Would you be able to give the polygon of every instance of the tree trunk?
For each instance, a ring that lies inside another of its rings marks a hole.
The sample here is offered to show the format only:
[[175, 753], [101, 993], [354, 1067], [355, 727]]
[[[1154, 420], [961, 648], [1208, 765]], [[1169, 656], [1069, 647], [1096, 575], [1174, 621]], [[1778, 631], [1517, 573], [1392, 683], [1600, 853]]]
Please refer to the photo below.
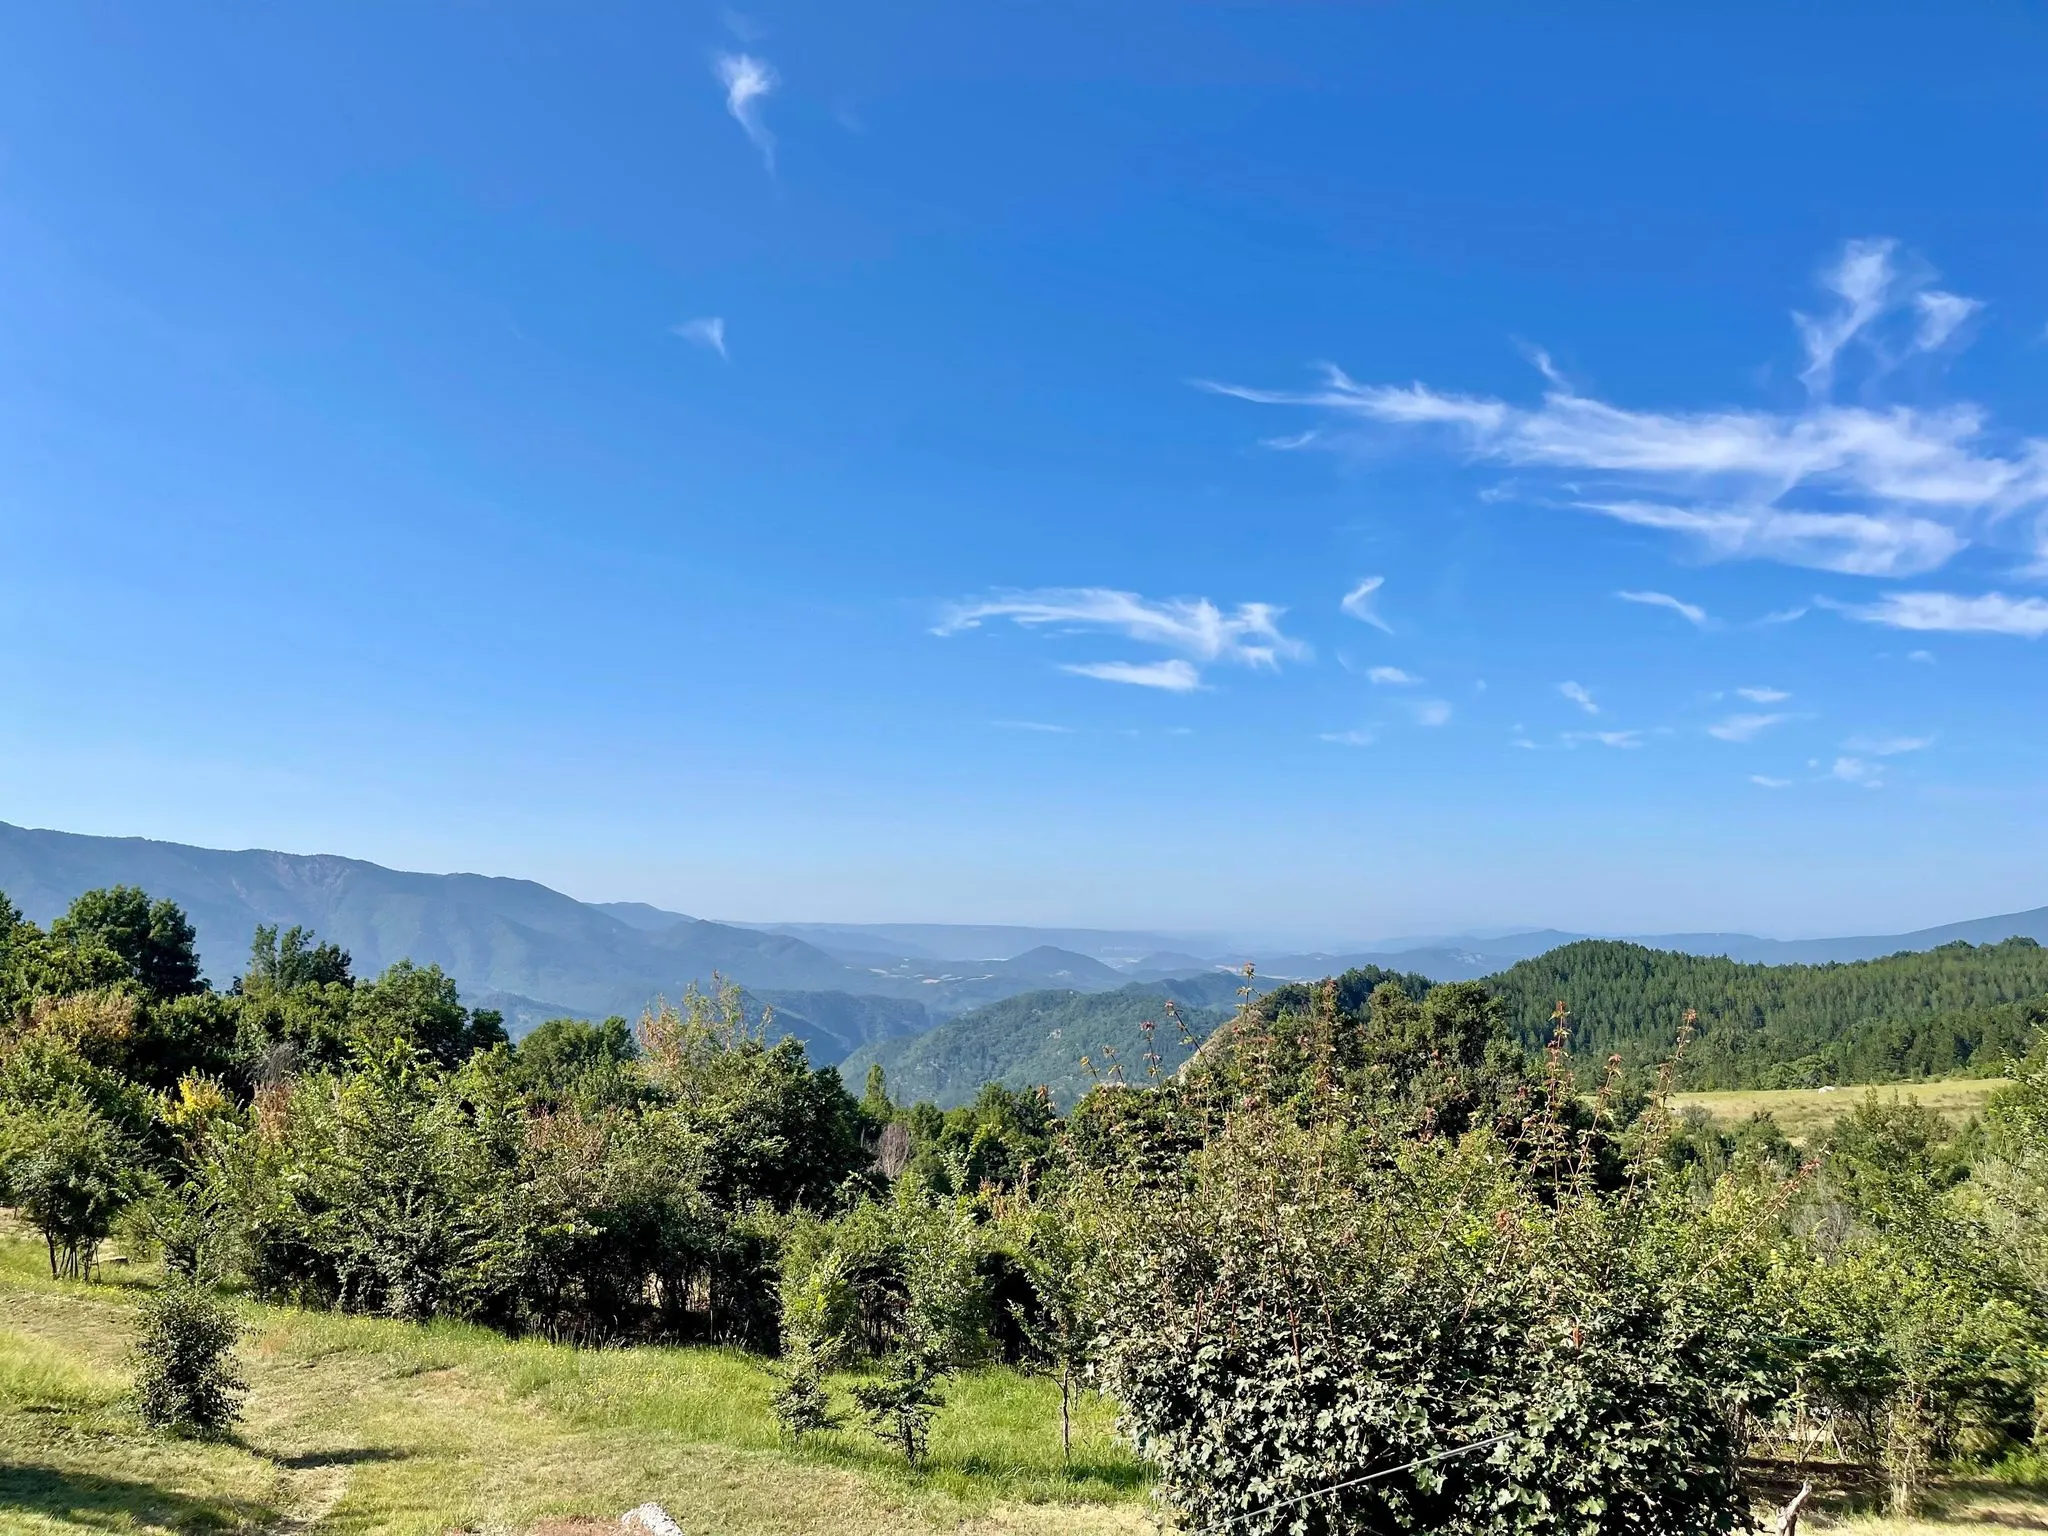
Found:
[[1061, 1425], [1063, 1462], [1070, 1466], [1071, 1462], [1071, 1418], [1070, 1414], [1071, 1380], [1070, 1373], [1063, 1368], [1060, 1379], [1061, 1395]]
[[1812, 1491], [1810, 1483], [1803, 1483], [1799, 1491], [1779, 1515], [1774, 1530], [1774, 1536], [1796, 1536], [1800, 1514]]

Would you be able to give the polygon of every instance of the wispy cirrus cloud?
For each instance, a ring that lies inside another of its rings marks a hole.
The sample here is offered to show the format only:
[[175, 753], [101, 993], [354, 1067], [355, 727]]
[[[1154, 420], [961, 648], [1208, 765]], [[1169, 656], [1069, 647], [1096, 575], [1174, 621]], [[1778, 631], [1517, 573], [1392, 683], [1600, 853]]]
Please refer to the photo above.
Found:
[[1832, 766], [1827, 772], [1828, 777], [1869, 789], [1877, 789], [1883, 787], [1884, 777], [1883, 765], [1871, 763], [1859, 757], [1845, 755], [1836, 758]]
[[719, 55], [715, 61], [715, 73], [725, 89], [725, 107], [761, 154], [769, 169], [773, 170], [775, 141], [762, 116], [761, 104], [779, 85], [779, 76], [767, 61], [745, 53]]
[[1364, 578], [1340, 600], [1340, 609], [1349, 616], [1392, 634], [1391, 626], [1377, 613], [1375, 595], [1384, 584], [1384, 577], [1376, 575]]
[[723, 317], [714, 316], [693, 319], [671, 327], [671, 333], [682, 339], [716, 352], [723, 360], [728, 358]]
[[1449, 702], [1442, 700], [1425, 700], [1412, 705], [1412, 711], [1418, 725], [1434, 728], [1445, 725], [1452, 717], [1453, 707]]
[[1375, 733], [1369, 729], [1362, 728], [1338, 732], [1322, 733], [1318, 738], [1324, 742], [1354, 747], [1365, 747], [1373, 745], [1376, 739]]
[[1707, 733], [1719, 740], [1734, 743], [1746, 743], [1753, 740], [1764, 731], [1791, 718], [1787, 713], [1742, 713], [1729, 716], [1706, 727]]
[[1394, 666], [1380, 665], [1371, 667], [1366, 674], [1369, 681], [1376, 685], [1399, 686], [1410, 686], [1419, 684], [1424, 680]]
[[1666, 608], [1676, 613], [1696, 627], [1706, 628], [1712, 620], [1702, 607], [1684, 601], [1672, 595], [1656, 591], [1640, 591], [1622, 590], [1614, 595], [1621, 600], [1633, 604]]
[[1754, 703], [1767, 705], [1786, 701], [1791, 697], [1790, 693], [1781, 689], [1765, 686], [1743, 687], [1734, 690], [1738, 696]]
[[1764, 788], [1773, 790], [1786, 788], [1791, 785], [1792, 780], [1760, 774], [1752, 774], [1748, 776], [1750, 782]]
[[1083, 677], [1181, 693], [1194, 691], [1202, 687], [1201, 674], [1191, 663], [1177, 658], [1149, 663], [1109, 662], [1063, 664], [1059, 670]]
[[1844, 749], [1850, 752], [1879, 757], [1891, 757], [1922, 750], [1933, 744], [1934, 736], [1886, 736], [1882, 737], [1858, 736], [1843, 743]]
[[1567, 681], [1557, 684], [1557, 690], [1562, 696], [1576, 705], [1586, 713], [1596, 715], [1600, 712], [1599, 706], [1585, 687], [1574, 681]]
[[1914, 343], [1919, 350], [1932, 351], [1944, 345], [1971, 315], [1983, 307], [1981, 301], [1941, 291], [1931, 290], [1916, 295], [1914, 303], [1920, 320]]
[[1220, 663], [1274, 671], [1283, 660], [1306, 660], [1310, 648], [1279, 630], [1282, 608], [1262, 603], [1244, 603], [1227, 613], [1206, 599], [1151, 600], [1135, 593], [1106, 588], [1052, 588], [1001, 592], [948, 606], [932, 633], [947, 637], [1000, 618], [1027, 629], [1113, 633], [1137, 643], [1179, 653], [1171, 660], [1144, 663], [1119, 660], [1065, 664], [1060, 670], [1091, 678], [1177, 692], [1191, 692], [1203, 686], [1202, 664]]
[[1909, 576], [1937, 568], [2017, 512], [2048, 506], [2048, 444], [2036, 438], [1995, 445], [1985, 412], [1967, 401], [1932, 408], [1838, 404], [1829, 395], [1840, 362], [1851, 348], [1870, 353], [1880, 373], [1905, 356], [1948, 343], [1976, 303], [1929, 287], [1927, 277], [1902, 270], [1892, 241], [1856, 241], [1821, 277], [1834, 302], [1827, 314], [1793, 317], [1806, 354], [1807, 402], [1788, 409], [1726, 407], [1668, 411], [1628, 409], [1580, 393], [1539, 358], [1546, 386], [1535, 406], [1413, 384], [1365, 384], [1328, 365], [1317, 388], [1284, 391], [1208, 382], [1204, 387], [1248, 402], [1313, 409], [1350, 426], [1448, 433], [1473, 460], [1547, 474], [1541, 494], [1588, 512], [1681, 536], [1713, 558], [1764, 560], [1863, 576]]
[[1832, 384], [1836, 359], [1845, 347], [1883, 313], [1895, 278], [1893, 258], [1897, 243], [1889, 239], [1848, 241], [1837, 263], [1822, 274], [1821, 282], [1840, 300], [1833, 312], [1817, 319], [1795, 311], [1793, 318], [1807, 353], [1807, 365], [1800, 376], [1811, 392], [1823, 396]]
[[1578, 731], [1564, 733], [1561, 739], [1567, 745], [1591, 743], [1617, 749], [1635, 749], [1644, 745], [1644, 732], [1637, 729], [1601, 731]]
[[1969, 595], [1933, 591], [1890, 592], [1866, 604], [1828, 602], [1824, 604], [1852, 619], [1909, 631], [2000, 634], [2034, 639], [2048, 633], [2048, 601], [2038, 597], [2013, 597], [1997, 592]]

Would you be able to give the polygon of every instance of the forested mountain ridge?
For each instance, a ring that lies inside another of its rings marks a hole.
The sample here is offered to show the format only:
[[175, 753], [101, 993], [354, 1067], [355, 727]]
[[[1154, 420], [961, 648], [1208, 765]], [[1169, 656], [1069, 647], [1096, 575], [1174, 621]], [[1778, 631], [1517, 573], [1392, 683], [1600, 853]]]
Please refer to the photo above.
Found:
[[969, 968], [971, 975], [926, 975], [933, 967], [883, 971], [828, 952], [794, 934], [694, 919], [640, 903], [590, 905], [533, 881], [471, 874], [416, 874], [341, 856], [208, 849], [141, 838], [106, 838], [0, 824], [0, 887], [31, 920], [49, 921], [85, 890], [128, 885], [175, 902], [191, 918], [204, 973], [223, 986], [240, 971], [256, 927], [307, 928], [351, 953], [359, 972], [373, 974], [402, 959], [438, 967], [505, 1015], [514, 1034], [548, 1016], [635, 1015], [656, 998], [720, 974], [782, 1009], [786, 1023], [826, 1061], [879, 1032], [923, 1028], [936, 1018], [1054, 981], [1083, 988], [1119, 986], [1125, 978], [1087, 957], [1052, 952]]
[[2048, 1018], [2048, 950], [2029, 938], [1988, 945], [1954, 943], [1923, 953], [1902, 953], [1874, 960], [1817, 965], [1764, 965], [1652, 949], [1619, 941], [1584, 940], [1522, 962], [1488, 979], [1525, 1048], [1536, 1049], [1549, 1039], [1558, 1002], [1569, 1010], [1573, 1047], [1582, 1061], [1619, 1053], [1627, 1066], [1648, 1070], [1671, 1054], [1688, 1010], [1698, 1015], [1680, 1072], [1684, 1085], [1699, 1088], [1789, 1087], [2000, 1071], [2006, 1057], [2024, 1053], [2037, 1025]]
[[[883, 1066], [892, 1098], [903, 1104], [927, 1099], [946, 1109], [969, 1103], [987, 1082], [1018, 1091], [1048, 1087], [1057, 1107], [1069, 1107], [1099, 1080], [1145, 1081], [1148, 1077], [1146, 1020], [1156, 1024], [1148, 1047], [1158, 1053], [1161, 1074], [1172, 1074], [1230, 1014], [1243, 980], [1238, 976], [1218, 975], [1140, 983], [1105, 992], [1081, 992], [1070, 988], [1030, 991], [954, 1017], [923, 1034], [882, 1039], [854, 1051], [840, 1068], [848, 1083], [860, 1083], [870, 1065]], [[1164, 1007], [1172, 999], [1191, 1038], [1185, 1043]]]

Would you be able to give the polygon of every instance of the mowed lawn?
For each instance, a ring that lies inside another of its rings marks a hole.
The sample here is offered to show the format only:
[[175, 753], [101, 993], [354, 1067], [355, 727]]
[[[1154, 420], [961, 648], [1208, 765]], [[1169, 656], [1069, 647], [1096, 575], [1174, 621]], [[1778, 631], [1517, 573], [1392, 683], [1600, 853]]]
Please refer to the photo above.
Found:
[[1113, 1438], [1111, 1410], [1092, 1398], [1080, 1407], [1072, 1472], [1061, 1467], [1056, 1392], [1045, 1382], [994, 1369], [956, 1379], [934, 1427], [929, 1467], [914, 1474], [857, 1428], [827, 1433], [796, 1452], [781, 1442], [767, 1406], [775, 1381], [762, 1361], [715, 1349], [574, 1350], [451, 1325], [424, 1326], [248, 1305], [251, 1334], [241, 1352], [252, 1387], [245, 1424], [233, 1442], [208, 1444], [145, 1433], [122, 1403], [137, 1284], [56, 1285], [39, 1273], [41, 1246], [0, 1242], [0, 1533], [279, 1531], [353, 1533], [525, 1532], [576, 1515], [608, 1521], [644, 1501], [662, 1502], [689, 1533], [1100, 1533], [1152, 1531], [1145, 1469]]
[[1873, 1093], [1885, 1098], [1895, 1094], [1917, 1100], [1956, 1123], [1981, 1112], [1990, 1095], [2005, 1083], [2005, 1078], [1940, 1080], [1865, 1087], [1843, 1087], [1831, 1089], [1704, 1092], [1675, 1094], [1671, 1100], [1678, 1110], [1697, 1105], [1722, 1122], [1736, 1123], [1759, 1111], [1769, 1111], [1789, 1138], [1799, 1141], [1827, 1128]]

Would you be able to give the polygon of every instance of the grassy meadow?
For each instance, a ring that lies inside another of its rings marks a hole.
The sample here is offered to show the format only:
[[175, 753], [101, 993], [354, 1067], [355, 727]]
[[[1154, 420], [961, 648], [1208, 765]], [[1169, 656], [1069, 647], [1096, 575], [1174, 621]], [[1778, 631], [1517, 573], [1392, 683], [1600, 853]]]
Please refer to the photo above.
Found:
[[1061, 1468], [1055, 1392], [1046, 1382], [995, 1369], [957, 1379], [935, 1425], [928, 1467], [912, 1474], [867, 1435], [851, 1428], [821, 1435], [799, 1453], [780, 1440], [767, 1408], [774, 1381], [762, 1361], [715, 1349], [576, 1350], [450, 1325], [422, 1326], [250, 1305], [242, 1360], [252, 1388], [241, 1433], [225, 1444], [182, 1440], [142, 1432], [123, 1402], [125, 1354], [139, 1279], [84, 1285], [49, 1282], [39, 1245], [0, 1241], [0, 1533], [42, 1536], [83, 1532], [355, 1532], [423, 1536], [450, 1532], [527, 1532], [583, 1516], [607, 1521], [648, 1499], [663, 1503], [690, 1534], [1113, 1532], [1150, 1530], [1145, 1471], [1114, 1439], [1108, 1407], [1091, 1399], [1077, 1413], [1074, 1469]]
[[1858, 1086], [1808, 1090], [1709, 1091], [1673, 1094], [1674, 1107], [1681, 1110], [1692, 1105], [1704, 1109], [1717, 1120], [1735, 1124], [1762, 1110], [1771, 1113], [1787, 1136], [1797, 1142], [1824, 1131], [1873, 1092], [1885, 1097], [1895, 1094], [1919, 1101], [1950, 1120], [1960, 1122], [1980, 1112], [1989, 1096], [2006, 1082], [2003, 1078], [1951, 1079], [1885, 1085], [1874, 1088]]
[[[120, 1275], [96, 1285], [50, 1282], [37, 1246], [0, 1238], [0, 1532], [7, 1536], [251, 1532], [364, 1536], [593, 1536], [624, 1510], [651, 1499], [665, 1505], [691, 1536], [865, 1536], [946, 1532], [967, 1536], [1163, 1532], [1143, 1467], [1114, 1439], [1109, 1408], [1097, 1400], [1080, 1405], [1073, 1470], [1061, 1468], [1054, 1396], [1045, 1382], [997, 1369], [959, 1378], [936, 1425], [928, 1467], [914, 1474], [854, 1429], [826, 1433], [798, 1452], [779, 1439], [766, 1405], [774, 1380], [760, 1360], [718, 1349], [583, 1349], [506, 1339], [476, 1328], [341, 1317], [249, 1304], [242, 1358], [252, 1389], [242, 1430], [225, 1443], [185, 1440], [143, 1432], [126, 1407], [123, 1359], [143, 1276]], [[1934, 1512], [1910, 1522], [1816, 1510], [1804, 1528], [1872, 1536], [1937, 1536], [2048, 1528], [2048, 1499], [2000, 1483], [1959, 1481], [1940, 1492]]]

